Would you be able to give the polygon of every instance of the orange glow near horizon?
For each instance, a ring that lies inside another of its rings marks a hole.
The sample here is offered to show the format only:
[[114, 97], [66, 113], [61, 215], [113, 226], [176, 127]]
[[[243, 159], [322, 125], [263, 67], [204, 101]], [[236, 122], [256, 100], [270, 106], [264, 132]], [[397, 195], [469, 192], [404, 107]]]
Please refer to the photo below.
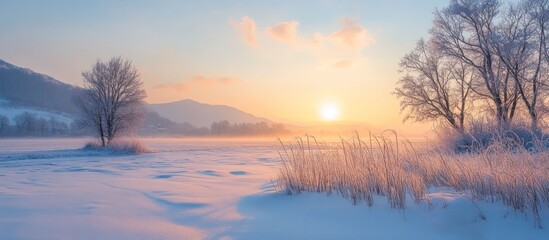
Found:
[[339, 119], [340, 115], [340, 108], [334, 103], [327, 103], [323, 105], [322, 105], [320, 109], [320, 113], [321, 117], [324, 121], [333, 121]]
[[[0, 58], [15, 65], [48, 75], [63, 82], [78, 86], [82, 84], [82, 72], [90, 68], [95, 61], [117, 56], [129, 59], [139, 71], [147, 94], [146, 103], [167, 103], [189, 99], [205, 104], [230, 106], [247, 113], [291, 126], [316, 125], [360, 124], [381, 129], [400, 129], [421, 133], [432, 128], [432, 123], [416, 124], [412, 122], [403, 123], [398, 99], [392, 94], [401, 74], [399, 68], [400, 59], [415, 47], [417, 40], [425, 36], [432, 25], [432, 9], [448, 5], [445, 1], [435, 0], [389, 2], [368, 0], [364, 1], [325, 1], [270, 5], [255, 1], [225, 1], [221, 3], [176, 1], [160, 4], [150, 1], [132, 5], [130, 12], [123, 2], [82, 3], [98, 9], [112, 9], [126, 14], [104, 14], [100, 11], [90, 11], [76, 15], [78, 4], [49, 3], [40, 8], [29, 8], [15, 0], [0, 9], [0, 13], [14, 21], [3, 21], [0, 49]], [[92, 34], [97, 28], [110, 34], [108, 38], [100, 34]], [[28, 21], [39, 16], [43, 21]], [[322, 106], [331, 102], [336, 106]], [[59, 39], [58, 35], [71, 36]], [[83, 33], [82, 28], [92, 29]]]

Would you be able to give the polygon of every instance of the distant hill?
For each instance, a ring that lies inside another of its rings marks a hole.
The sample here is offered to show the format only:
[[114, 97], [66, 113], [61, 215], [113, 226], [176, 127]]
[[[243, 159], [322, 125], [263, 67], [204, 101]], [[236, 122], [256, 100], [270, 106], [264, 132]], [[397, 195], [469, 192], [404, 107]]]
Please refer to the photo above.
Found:
[[0, 115], [7, 117], [11, 125], [15, 124], [14, 120], [16, 116], [25, 113], [29, 113], [34, 114], [37, 118], [41, 118], [48, 119], [54, 118], [69, 125], [73, 122], [74, 118], [73, 115], [62, 112], [51, 110], [26, 106], [22, 106], [17, 104], [13, 104], [8, 100], [0, 98]]
[[[76, 119], [78, 110], [73, 101], [74, 94], [78, 88], [69, 84], [64, 83], [44, 74], [37, 73], [29, 69], [16, 66], [0, 59], [0, 115], [7, 116], [13, 124], [13, 120], [16, 115], [26, 112], [32, 113], [39, 117], [49, 118], [54, 117], [64, 122], [69, 123]], [[149, 104], [145, 107], [149, 110], [142, 132], [148, 135], [163, 134], [193, 135], [206, 133], [205, 127], [210, 127], [212, 123], [226, 120], [232, 123], [257, 123], [261, 122], [272, 123], [270, 120], [252, 115], [230, 106], [203, 104], [189, 99], [175, 102], [160, 104]]]
[[197, 127], [209, 127], [214, 122], [226, 120], [232, 123], [251, 123], [264, 122], [271, 123], [271, 121], [265, 118], [257, 117], [249, 113], [247, 113], [233, 107], [222, 105], [212, 105], [200, 103], [189, 99], [175, 102], [159, 104], [150, 104], [146, 107], [152, 111], [156, 112], [161, 116], [178, 123], [188, 123]]
[[0, 59], [0, 98], [6, 99], [15, 104], [35, 108], [48, 109], [64, 113], [75, 114], [77, 109], [72, 100], [76, 87], [59, 81], [49, 76], [35, 72], [31, 70], [13, 65]]
[[192, 135], [196, 136], [201, 135], [207, 135], [210, 133], [209, 128], [206, 127], [198, 128], [188, 123], [176, 123], [171, 120], [161, 116], [157, 113], [153, 111], [149, 111], [146, 116], [143, 125], [139, 131], [141, 135], [146, 136], [186, 136]]

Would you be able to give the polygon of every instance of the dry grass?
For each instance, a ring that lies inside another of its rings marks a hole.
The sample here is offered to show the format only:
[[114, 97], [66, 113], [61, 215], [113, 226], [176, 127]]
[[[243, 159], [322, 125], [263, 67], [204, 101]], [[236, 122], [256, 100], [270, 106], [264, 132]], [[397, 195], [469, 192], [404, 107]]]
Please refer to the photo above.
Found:
[[349, 140], [342, 140], [336, 144], [318, 143], [314, 137], [299, 138], [293, 143], [287, 144], [281, 143], [284, 149], [280, 153], [283, 163], [278, 180], [279, 186], [290, 194], [297, 194], [303, 191], [335, 193], [351, 200], [353, 204], [364, 202], [369, 206], [373, 205], [373, 195], [386, 196], [391, 208], [405, 209], [406, 197], [410, 196], [417, 204], [424, 199], [431, 187], [446, 187], [462, 193], [471, 200], [486, 199], [493, 201], [500, 201], [518, 211], [532, 214], [536, 227], [541, 227], [541, 220], [539, 210], [543, 205], [549, 206], [549, 152], [543, 151], [534, 153], [514, 148], [510, 151], [502, 145], [494, 144], [481, 153], [458, 154], [449, 151], [437, 150], [428, 150], [416, 151], [409, 143], [400, 141], [394, 133], [391, 137], [370, 137], [364, 140], [357, 136]]
[[93, 141], [86, 143], [83, 148], [84, 150], [103, 151], [107, 151], [111, 153], [118, 154], [139, 154], [148, 153], [151, 151], [143, 143], [138, 140], [132, 139], [118, 139], [103, 147], [98, 141]]

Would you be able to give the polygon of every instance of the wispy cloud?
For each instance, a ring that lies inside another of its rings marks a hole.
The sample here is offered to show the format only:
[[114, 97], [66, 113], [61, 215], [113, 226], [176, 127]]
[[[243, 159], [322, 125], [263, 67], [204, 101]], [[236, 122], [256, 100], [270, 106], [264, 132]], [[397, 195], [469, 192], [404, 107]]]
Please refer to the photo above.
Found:
[[354, 50], [357, 49], [362, 49], [366, 47], [375, 42], [373, 37], [358, 21], [349, 19], [344, 19], [342, 22], [342, 26], [340, 30], [334, 32], [329, 35], [329, 40], [341, 45], [345, 48]]
[[313, 36], [312, 40], [309, 42], [312, 48], [316, 49], [324, 47], [326, 39], [321, 33], [317, 32], [313, 35]]
[[224, 76], [226, 77], [207, 77], [200, 75], [195, 75], [190, 81], [191, 85], [192, 84], [208, 87], [213, 87], [219, 85], [230, 86], [240, 82], [240, 80], [236, 78], [230, 77]]
[[273, 26], [266, 29], [266, 33], [270, 36], [279, 41], [287, 43], [295, 43], [297, 40], [297, 31], [299, 24], [299, 22], [295, 21], [290, 21], [286, 22], [281, 22]]
[[243, 16], [245, 17], [242, 17], [241, 21], [230, 21], [230, 25], [242, 36], [248, 45], [255, 47], [257, 47], [259, 44], [257, 40], [256, 28], [256, 24], [254, 20], [247, 16]]
[[182, 93], [190, 92], [191, 88], [188, 83], [179, 83], [177, 84], [162, 84], [154, 86], [152, 89], [156, 91], [168, 90], [172, 91], [176, 91]]
[[350, 19], [343, 19], [340, 28], [332, 32], [325, 33], [317, 32], [311, 37], [304, 36], [300, 36], [298, 29], [300, 25], [299, 21], [287, 21], [278, 23], [275, 25], [266, 29], [265, 31], [267, 35], [280, 42], [301, 48], [309, 48], [317, 51], [329, 48], [333, 50], [342, 50], [348, 52], [360, 52], [361, 50], [375, 42], [374, 38], [358, 21]]
[[[284, 21], [279, 22], [269, 27], [265, 28], [264, 32], [266, 36], [282, 44], [290, 46], [295, 51], [309, 51], [317, 57], [319, 63], [338, 69], [347, 69], [352, 65], [362, 63], [364, 59], [363, 50], [375, 42], [374, 36], [357, 20], [347, 18], [342, 19], [340, 27], [331, 31], [320, 32], [315, 32], [312, 36], [308, 36], [299, 32], [300, 28], [302, 24], [296, 20]], [[256, 24], [254, 20], [244, 15], [241, 21], [231, 23], [240, 34], [244, 36], [247, 42], [251, 46], [259, 46], [258, 36], [256, 36]], [[210, 86], [223, 82], [230, 84], [236, 81], [230, 78], [220, 79], [204, 78], [200, 76], [196, 76], [194, 81], [205, 86]]]

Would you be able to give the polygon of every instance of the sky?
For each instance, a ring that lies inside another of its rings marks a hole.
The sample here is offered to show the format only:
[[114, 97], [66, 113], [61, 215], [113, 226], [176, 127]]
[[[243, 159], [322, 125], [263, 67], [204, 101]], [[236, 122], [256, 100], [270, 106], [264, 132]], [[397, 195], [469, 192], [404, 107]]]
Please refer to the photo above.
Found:
[[426, 124], [403, 124], [398, 101], [392, 93], [399, 78], [398, 63], [405, 54], [413, 49], [419, 39], [427, 36], [433, 17], [433, 10], [447, 6], [447, 1], [435, 0], [339, 1], [335, 0], [301, 1], [144, 1], [137, 0], [97, 1], [74, 0], [68, 1], [12, 1], [0, 0], [0, 58], [13, 64], [46, 74], [66, 83], [82, 85], [81, 73], [90, 68], [94, 62], [120, 56], [131, 60], [140, 73], [148, 95], [146, 102], [159, 103], [190, 99], [205, 103], [230, 105], [252, 114], [283, 122], [304, 123], [326, 120], [326, 111], [332, 111], [330, 120], [361, 122], [384, 128], [425, 128]]

